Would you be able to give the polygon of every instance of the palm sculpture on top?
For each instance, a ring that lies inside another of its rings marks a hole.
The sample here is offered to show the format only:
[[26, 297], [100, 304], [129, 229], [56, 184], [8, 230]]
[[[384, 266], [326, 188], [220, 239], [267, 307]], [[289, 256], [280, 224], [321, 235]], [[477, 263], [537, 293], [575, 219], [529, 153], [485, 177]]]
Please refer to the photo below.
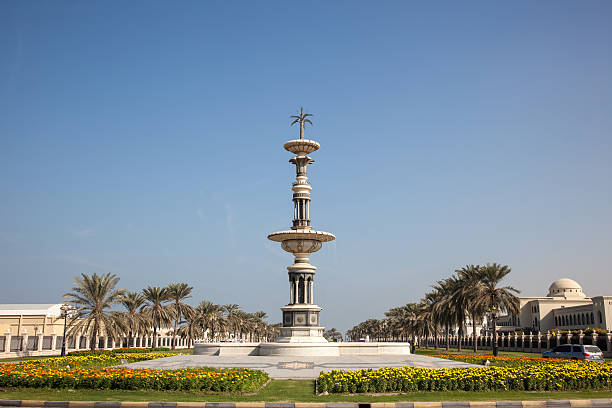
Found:
[[293, 115], [289, 117], [295, 120], [291, 123], [291, 127], [292, 126], [297, 123], [299, 123], [300, 127], [300, 139], [304, 139], [304, 128], [306, 123], [310, 124], [311, 126], [313, 125], [312, 121], [307, 117], [312, 116], [314, 114], [310, 114], [303, 111], [303, 107], [301, 107], [300, 110], [297, 115]]

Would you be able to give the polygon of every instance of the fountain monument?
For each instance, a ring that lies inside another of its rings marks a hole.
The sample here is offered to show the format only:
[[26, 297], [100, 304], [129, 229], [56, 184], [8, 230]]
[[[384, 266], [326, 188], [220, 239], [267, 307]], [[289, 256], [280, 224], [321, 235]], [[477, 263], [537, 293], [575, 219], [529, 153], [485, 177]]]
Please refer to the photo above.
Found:
[[296, 166], [296, 181], [292, 184], [293, 218], [291, 229], [268, 234], [268, 239], [281, 243], [282, 249], [294, 255], [294, 263], [287, 267], [289, 282], [289, 303], [281, 308], [282, 314], [282, 324], [279, 337], [276, 342], [248, 343], [215, 343], [199, 342], [195, 344], [194, 354], [235, 356], [241, 355], [282, 356], [345, 356], [368, 355], [410, 355], [409, 343], [382, 342], [378, 343], [352, 342], [328, 342], [323, 336], [323, 329], [320, 322], [320, 313], [322, 308], [314, 303], [314, 279], [316, 267], [310, 264], [309, 255], [321, 249], [323, 243], [333, 241], [336, 237], [329, 232], [319, 231], [312, 228], [310, 218], [310, 194], [312, 187], [308, 182], [307, 167], [315, 161], [308, 155], [318, 150], [321, 146], [317, 141], [304, 139], [304, 129], [306, 124], [313, 124], [309, 118], [313, 116], [300, 109], [297, 115], [291, 116], [293, 120], [292, 124], [299, 124], [301, 138], [288, 141], [284, 145], [284, 149], [295, 155], [288, 161]]

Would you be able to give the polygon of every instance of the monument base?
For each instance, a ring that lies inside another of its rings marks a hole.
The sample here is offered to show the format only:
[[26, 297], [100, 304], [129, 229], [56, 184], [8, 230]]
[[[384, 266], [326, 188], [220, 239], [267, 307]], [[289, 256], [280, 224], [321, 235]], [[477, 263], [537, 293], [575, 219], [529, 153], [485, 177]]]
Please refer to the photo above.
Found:
[[276, 343], [329, 343], [323, 336], [324, 327], [299, 326], [294, 327], [280, 327], [280, 337], [276, 341]]
[[354, 342], [329, 342], [323, 343], [291, 342], [274, 342], [272, 343], [195, 343], [193, 354], [198, 355], [223, 356], [313, 356], [366, 356], [389, 355], [410, 355], [410, 343], [400, 343], [384, 342], [376, 343]]

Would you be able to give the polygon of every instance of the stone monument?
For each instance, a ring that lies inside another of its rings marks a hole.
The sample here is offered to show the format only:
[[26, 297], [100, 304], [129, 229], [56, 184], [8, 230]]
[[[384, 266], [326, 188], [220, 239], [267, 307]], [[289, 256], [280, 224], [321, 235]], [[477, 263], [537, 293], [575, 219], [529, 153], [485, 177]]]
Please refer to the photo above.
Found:
[[294, 264], [287, 267], [289, 280], [289, 303], [282, 308], [282, 327], [280, 331], [280, 337], [276, 342], [285, 343], [328, 343], [323, 336], [323, 329], [320, 325], [320, 314], [321, 308], [314, 303], [314, 279], [316, 267], [309, 263], [309, 255], [321, 249], [322, 243], [334, 240], [335, 236], [331, 233], [314, 230], [311, 225], [310, 216], [310, 194], [312, 187], [308, 182], [307, 167], [315, 161], [307, 155], [321, 148], [319, 143], [312, 140], [304, 139], [304, 127], [306, 123], [313, 124], [308, 118], [312, 114], [304, 113], [302, 108], [291, 124], [299, 123], [300, 127], [300, 139], [290, 140], [284, 144], [284, 149], [296, 155], [288, 161], [296, 166], [296, 181], [292, 184], [294, 212], [292, 226], [290, 230], [276, 232], [269, 235], [268, 239], [281, 243], [281, 247], [294, 255]]
[[333, 241], [336, 237], [328, 232], [314, 230], [311, 225], [310, 216], [310, 193], [312, 189], [308, 182], [307, 167], [315, 161], [308, 155], [321, 148], [318, 142], [304, 138], [304, 126], [313, 123], [308, 119], [311, 115], [300, 109], [292, 124], [300, 124], [300, 138], [286, 142], [283, 148], [295, 155], [289, 161], [296, 166], [296, 181], [292, 184], [294, 213], [292, 227], [288, 230], [276, 232], [269, 235], [268, 239], [281, 243], [282, 249], [294, 255], [294, 263], [287, 267], [289, 282], [289, 303], [282, 308], [282, 325], [279, 338], [274, 342], [250, 343], [212, 343], [204, 341], [196, 342], [194, 349], [194, 355], [235, 356], [283, 356], [336, 357], [398, 355], [410, 355], [410, 347], [408, 343], [383, 342], [379, 343], [361, 342], [328, 342], [323, 336], [323, 328], [320, 323], [321, 307], [315, 304], [314, 291], [314, 278], [316, 267], [310, 264], [309, 255], [321, 249], [323, 243]]

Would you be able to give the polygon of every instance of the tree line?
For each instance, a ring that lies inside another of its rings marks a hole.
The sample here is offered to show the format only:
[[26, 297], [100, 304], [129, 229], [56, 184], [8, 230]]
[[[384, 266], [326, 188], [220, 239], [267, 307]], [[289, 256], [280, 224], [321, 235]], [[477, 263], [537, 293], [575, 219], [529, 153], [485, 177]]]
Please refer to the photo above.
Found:
[[[461, 340], [463, 339], [467, 322], [472, 324], [473, 350], [477, 350], [477, 333], [476, 326], [483, 323], [485, 318], [492, 328], [496, 328], [497, 318], [502, 314], [519, 314], [518, 290], [510, 286], [500, 286], [502, 281], [511, 271], [510, 267], [495, 263], [483, 265], [467, 265], [457, 270], [448, 278], [436, 282], [420, 301], [393, 308], [385, 313], [385, 319], [369, 319], [356, 325], [346, 333], [353, 341], [367, 336], [378, 341], [410, 341], [415, 345], [417, 338], [433, 337], [437, 348], [439, 336], [444, 336], [446, 349], [449, 348], [451, 331], [456, 331], [459, 338], [458, 347], [461, 351]], [[497, 329], [493, 331], [494, 355], [497, 355]]]
[[[218, 342], [229, 337], [253, 341], [272, 340], [278, 336], [280, 324], [271, 325], [265, 321], [267, 314], [262, 311], [251, 313], [244, 312], [238, 304], [219, 305], [205, 300], [194, 307], [184, 302], [191, 297], [193, 287], [185, 283], [172, 283], [165, 287], [150, 286], [139, 292], [117, 288], [120, 279], [115, 275], [109, 273], [100, 275], [96, 273], [92, 275], [82, 274], [74, 279], [74, 288], [63, 296], [75, 307], [69, 317], [70, 325], [68, 336], [80, 333], [91, 336], [90, 347], [93, 351], [97, 345], [95, 340], [102, 335], [114, 340], [127, 339], [128, 346], [133, 346], [135, 337], [153, 335], [153, 347], [157, 347], [160, 329], [170, 328], [172, 338], [171, 347], [175, 350], [177, 337], [186, 338], [190, 346], [195, 339], [206, 339]], [[124, 310], [114, 310], [113, 306], [123, 306]]]

